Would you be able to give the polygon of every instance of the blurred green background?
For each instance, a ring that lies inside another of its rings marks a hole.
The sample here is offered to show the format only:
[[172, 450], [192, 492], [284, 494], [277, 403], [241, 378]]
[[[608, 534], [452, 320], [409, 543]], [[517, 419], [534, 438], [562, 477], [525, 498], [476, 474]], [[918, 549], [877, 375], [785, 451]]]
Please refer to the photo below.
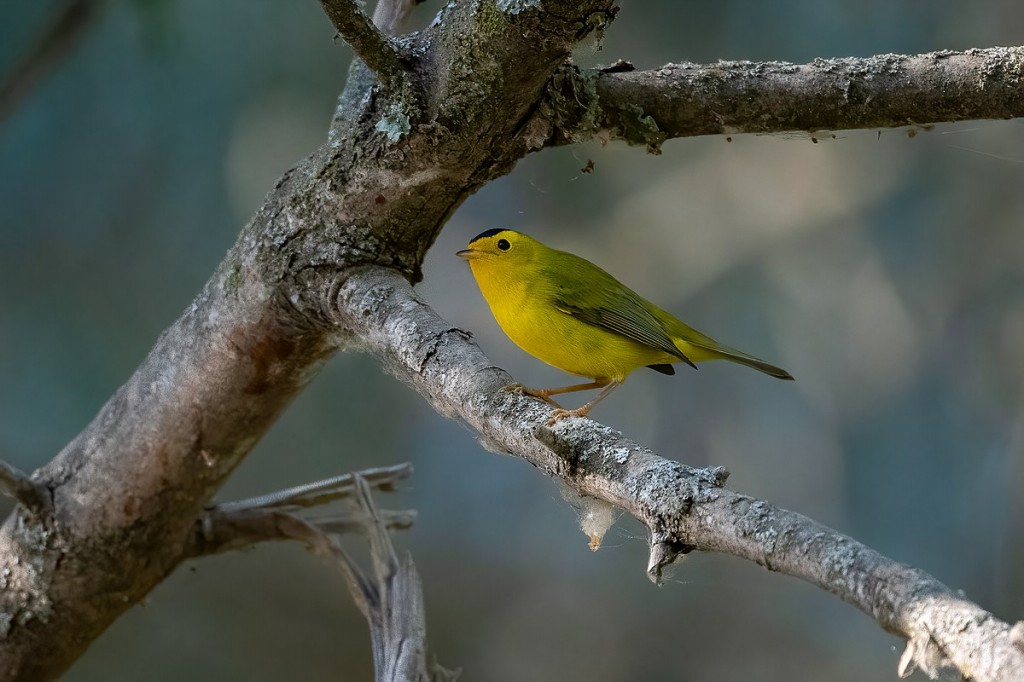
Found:
[[[723, 362], [668, 377], [641, 371], [596, 411], [596, 418], [673, 458], [695, 465], [726, 465], [734, 488], [814, 517], [892, 556], [925, 569], [1006, 620], [1024, 617], [1024, 524], [1020, 494], [1024, 481], [1024, 127], [1015, 121], [943, 125], [911, 139], [905, 131], [843, 133], [817, 145], [801, 134], [671, 141], [658, 158], [619, 144], [544, 151], [474, 196], [454, 216], [428, 258], [421, 293], [456, 325], [471, 330], [490, 357], [527, 385], [561, 385], [567, 377], [524, 355], [500, 334], [456, 250], [484, 228], [510, 225], [593, 260], [702, 331], [789, 369], [798, 379], [789, 385]], [[0, 456], [29, 471], [51, 458], [87, 423], [202, 285], [275, 178], [321, 142], [351, 56], [313, 1], [113, 0], [80, 45], [0, 128]], [[691, 555], [660, 590], [647, 582], [645, 532], [631, 519], [621, 518], [594, 555], [554, 484], [520, 460], [487, 454], [461, 424], [444, 420], [367, 356], [344, 355], [334, 359], [239, 469], [217, 499], [238, 498], [364, 467], [412, 460], [417, 472], [404, 492], [380, 498], [382, 506], [417, 508], [421, 520], [397, 542], [411, 551], [424, 578], [430, 643], [443, 665], [463, 667], [467, 680], [893, 680], [901, 645], [862, 614], [810, 586], [729, 557]], [[336, 570], [298, 547], [281, 545], [189, 563], [118, 621], [67, 674], [66, 680], [194, 680], [371, 679], [369, 635]], [[576, 56], [585, 65], [629, 58], [642, 69], [671, 61], [785, 60], [1020, 44], [1024, 35], [1024, 5], [1013, 1], [662, 2], [626, 3], [601, 46], [591, 44]], [[26, 49], [58, 2], [0, 3], [0, 74]], [[414, 15], [417, 27], [430, 22], [440, 3], [427, 2]]]

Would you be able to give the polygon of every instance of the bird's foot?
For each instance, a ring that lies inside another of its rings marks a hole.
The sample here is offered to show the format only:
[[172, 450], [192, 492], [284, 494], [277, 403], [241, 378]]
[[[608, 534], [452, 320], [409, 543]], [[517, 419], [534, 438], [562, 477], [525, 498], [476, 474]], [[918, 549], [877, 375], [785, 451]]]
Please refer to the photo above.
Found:
[[549, 418], [546, 422], [546, 425], [550, 427], [565, 419], [572, 417], [586, 417], [589, 411], [589, 405], [584, 405], [583, 407], [571, 410], [567, 410], [563, 408], [559, 407], [552, 412]]
[[519, 383], [515, 383], [503, 388], [504, 391], [538, 398], [560, 410], [564, 409], [557, 402], [550, 398], [550, 394], [548, 390], [542, 389], [533, 389], [526, 387]]

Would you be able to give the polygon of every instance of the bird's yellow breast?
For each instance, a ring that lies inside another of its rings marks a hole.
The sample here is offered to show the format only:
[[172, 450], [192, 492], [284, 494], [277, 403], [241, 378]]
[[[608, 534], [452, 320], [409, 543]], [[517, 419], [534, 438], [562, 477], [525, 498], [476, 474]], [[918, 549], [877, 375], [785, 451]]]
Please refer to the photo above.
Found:
[[469, 261], [475, 278], [497, 322], [508, 337], [523, 350], [548, 364], [567, 372], [588, 378], [621, 380], [637, 368], [653, 364], [676, 362], [679, 358], [579, 320], [555, 306], [550, 286], [540, 277], [521, 276], [484, 259]]

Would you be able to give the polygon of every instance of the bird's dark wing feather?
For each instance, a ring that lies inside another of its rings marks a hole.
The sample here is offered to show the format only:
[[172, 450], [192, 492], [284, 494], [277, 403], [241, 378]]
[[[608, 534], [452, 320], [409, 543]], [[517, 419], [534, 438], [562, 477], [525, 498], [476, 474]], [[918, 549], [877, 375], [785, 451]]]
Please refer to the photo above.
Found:
[[564, 281], [554, 295], [553, 304], [560, 310], [586, 323], [621, 335], [648, 346], [669, 353], [690, 365], [694, 365], [675, 345], [660, 323], [647, 309], [636, 294], [619, 283], [606, 273], [588, 262], [583, 261], [597, 272], [585, 279], [590, 285], [586, 291], [573, 291], [574, 285]]

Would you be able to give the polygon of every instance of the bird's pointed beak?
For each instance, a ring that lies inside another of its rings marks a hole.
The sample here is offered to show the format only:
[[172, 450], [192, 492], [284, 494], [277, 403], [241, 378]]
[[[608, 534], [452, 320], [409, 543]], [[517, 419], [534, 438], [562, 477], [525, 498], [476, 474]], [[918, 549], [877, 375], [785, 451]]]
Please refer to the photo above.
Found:
[[465, 249], [457, 252], [456, 251], [456, 255], [466, 260], [470, 260], [481, 257], [481, 252], [471, 249]]

